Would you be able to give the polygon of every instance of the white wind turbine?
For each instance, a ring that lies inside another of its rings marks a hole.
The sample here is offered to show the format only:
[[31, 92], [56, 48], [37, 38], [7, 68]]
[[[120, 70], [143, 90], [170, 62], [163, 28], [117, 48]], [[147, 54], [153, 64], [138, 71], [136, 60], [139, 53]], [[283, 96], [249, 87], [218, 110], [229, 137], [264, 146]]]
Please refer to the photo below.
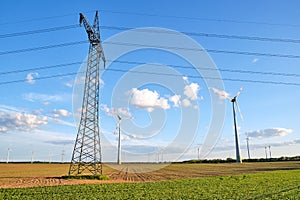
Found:
[[249, 134], [250, 133], [246, 132], [246, 137], [247, 135], [246, 139], [247, 145], [248, 159], [250, 160], [251, 159], [250, 154], [249, 141]]
[[121, 115], [115, 110], [114, 112], [117, 117], [118, 122], [114, 132], [114, 134], [118, 134], [118, 153], [117, 162], [120, 166], [122, 162], [121, 161], [121, 126], [122, 120], [132, 119], [130, 118], [132, 117], [121, 117]]
[[237, 124], [236, 113], [235, 106], [236, 106], [239, 112], [240, 116], [243, 122], [243, 117], [241, 111], [237, 102], [237, 98], [240, 94], [241, 93], [243, 88], [241, 87], [237, 93], [233, 98], [227, 95], [223, 94], [221, 95], [224, 97], [228, 99], [232, 102], [233, 116], [234, 125], [235, 137], [236, 155], [236, 162], [238, 163], [242, 163], [242, 160], [240, 151], [239, 138]]

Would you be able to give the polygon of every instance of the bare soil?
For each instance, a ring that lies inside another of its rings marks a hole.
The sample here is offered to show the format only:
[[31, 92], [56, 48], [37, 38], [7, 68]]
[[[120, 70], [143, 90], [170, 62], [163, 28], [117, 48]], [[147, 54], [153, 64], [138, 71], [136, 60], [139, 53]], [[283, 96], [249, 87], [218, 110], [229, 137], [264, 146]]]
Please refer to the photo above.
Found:
[[269, 171], [278, 170], [285, 170], [300, 169], [300, 162], [273, 162], [269, 163], [248, 163], [238, 164], [234, 163], [218, 164], [172, 164], [168, 165], [150, 164], [133, 164], [111, 165], [103, 165], [103, 173], [109, 176], [111, 180], [74, 180], [76, 179], [69, 180], [61, 179], [60, 177], [68, 174], [69, 164], [0, 164], [0, 188], [20, 188], [46, 186], [68, 185], [81, 184], [105, 184], [109, 183], [140, 182], [145, 182], [169, 180], [184, 178], [195, 178], [211, 176], [233, 175], [240, 174], [245, 174]]

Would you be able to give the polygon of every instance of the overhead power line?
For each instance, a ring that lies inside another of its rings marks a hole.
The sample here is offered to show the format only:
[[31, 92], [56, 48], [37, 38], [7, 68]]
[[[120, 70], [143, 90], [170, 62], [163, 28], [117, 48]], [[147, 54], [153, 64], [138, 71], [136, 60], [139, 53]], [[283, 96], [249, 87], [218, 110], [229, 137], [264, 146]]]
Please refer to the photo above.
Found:
[[[242, 82], [255, 83], [272, 84], [281, 85], [300, 86], [300, 83], [287, 82], [273, 81], [266, 81], [247, 79], [240, 79], [226, 78], [210, 77], [206, 77], [191, 75], [186, 75], [187, 77], [192, 78], [206, 79], [215, 80], [219, 80], [235, 82]], [[134, 71], [130, 71], [118, 69], [105, 69], [109, 71], [120, 72], [125, 72], [141, 74], [159, 75], [162, 76], [173, 76], [182, 77], [182, 75], [165, 73], [156, 72], [152, 72]]]
[[74, 62], [70, 63], [61, 64], [45, 66], [31, 68], [25, 69], [16, 70], [0, 72], [0, 75], [14, 74], [18, 73], [27, 72], [38, 70], [43, 70], [57, 68], [61, 68], [67, 66], [77, 65], [82, 63], [84, 62]]
[[[279, 57], [284, 58], [288, 58], [299, 59], [300, 55], [287, 54], [267, 53], [254, 52], [242, 51], [219, 50], [217, 49], [204, 49], [206, 50], [201, 50], [209, 52], [213, 53], [232, 54], [242, 55], [253, 56]], [[37, 51], [54, 48], [59, 48], [68, 46], [72, 46], [82, 44], [89, 43], [87, 42], [89, 41], [85, 40], [84, 41], [80, 41], [74, 42], [64, 43], [53, 45], [42, 46], [30, 48], [22, 49], [7, 51], [0, 52], [0, 56], [3, 55], [11, 54], [28, 52], [33, 51]], [[174, 46], [153, 45], [145, 44], [132, 43], [120, 42], [103, 42], [104, 44], [108, 44], [126, 46], [134, 46], [139, 47], [154, 48], [173, 49], [178, 50], [195, 51], [199, 51], [199, 49], [195, 48], [178, 47]]]
[[[201, 70], [218, 71], [236, 73], [252, 74], [267, 75], [279, 76], [296, 77], [300, 77], [300, 74], [291, 73], [273, 72], [265, 72], [259, 71], [245, 70], [235, 69], [217, 68], [199, 67], [196, 68], [191, 66], [186, 66], [170, 64], [164, 64], [164, 65], [176, 68], [195, 69]], [[149, 63], [143, 62], [132, 61], [116, 60], [115, 61], [107, 60], [108, 62], [115, 63], [120, 63], [133, 64], [140, 65], [149, 64]], [[150, 63], [151, 66], [152, 65], [162, 66], [161, 65], [161, 64]]]
[[[237, 73], [248, 74], [269, 75], [273, 76], [294, 77], [300, 77], [300, 74], [292, 73], [275, 72], [271, 71], [263, 71], [243, 70], [239, 69], [219, 68], [198, 67], [178, 65], [170, 64], [164, 64], [164, 65], [175, 68], [192, 69], [202, 70], [209, 71], [217, 71], [224, 72]], [[53, 65], [43, 66], [24, 69], [7, 71], [0, 72], [0, 76], [3, 75], [20, 73], [25, 72], [30, 72], [38, 70], [43, 70], [59, 68], [82, 64], [87, 63], [84, 61], [77, 61], [75, 62], [65, 63]], [[114, 63], [130, 64], [137, 65], [143, 65], [148, 64], [154, 66], [161, 66], [161, 64], [134, 61], [118, 60], [105, 60], [111, 64]]]
[[[289, 43], [294, 43], [298, 44], [300, 43], [300, 39], [282, 38], [278, 38], [262, 37], [256, 36], [234, 35], [222, 34], [210, 33], [198, 32], [182, 31], [178, 31], [181, 33], [177, 33], [173, 31], [163, 30], [148, 30], [138, 29], [138, 27], [131, 27], [109, 26], [101, 26], [102, 29], [112, 30], [116, 30], [125, 31], [129, 30], [137, 32], [141, 32], [161, 34], [170, 34], [174, 35], [178, 34], [183, 34], [191, 36], [202, 37], [207, 37], [225, 39], [251, 40], [252, 41], [274, 42]], [[79, 28], [79, 25], [74, 24], [74, 25], [61, 26], [57, 27], [52, 27], [43, 29], [24, 31], [22, 32], [8, 33], [0, 35], [0, 39], [6, 38], [23, 36], [35, 34], [46, 33], [50, 32], [66, 30], [70, 29]]]
[[[239, 79], [229, 78], [209, 77], [205, 77], [193, 75], [189, 75], [185, 74], [185, 76], [187, 76], [190, 78], [201, 79], [218, 80], [234, 82], [254, 83], [269, 84], [277, 85], [296, 86], [300, 86], [300, 83], [293, 82], [273, 81], [268, 81], [249, 79]], [[165, 73], [156, 72], [138, 71], [134, 71], [119, 69], [106, 69], [106, 71], [118, 72], [127, 73], [144, 74], [162, 76], [166, 76], [181, 77], [184, 75]], [[57, 74], [46, 76], [33, 78], [36, 80], [41, 80], [55, 78], [61, 77], [72, 76], [77, 75], [75, 74], [86, 73], [84, 72], [71, 72], [69, 73]], [[15, 83], [25, 82], [28, 80], [24, 79], [16, 79], [18, 80], [13, 80], [0, 82], [0, 85], [3, 85]]]
[[[177, 19], [197, 21], [203, 21], [221, 23], [225, 23], [246, 24], [259, 25], [270, 26], [293, 27], [300, 27], [300, 25], [298, 24], [280, 23], [276, 23], [256, 21], [236, 20], [229, 19], [211, 18], [194, 17], [188, 16], [166, 15], [151, 13], [132, 12], [124, 11], [111, 10], [97, 9], [101, 12], [99, 14], [104, 13], [121, 14], [122, 16], [126, 15], [139, 16], [151, 17], [160, 18], [166, 18]], [[80, 13], [70, 13], [59, 15], [50, 16], [42, 17], [35, 18], [22, 20], [14, 21], [8, 22], [10, 21], [0, 23], [1, 26], [5, 25], [16, 24], [32, 22], [38, 21], [42, 21], [72, 16], [76, 16]], [[95, 12], [95, 10], [89, 10], [85, 11], [81, 11], [87, 13]]]
[[[0, 23], [1, 26], [6, 25], [11, 25], [23, 23], [26, 23], [38, 21], [43, 21], [47, 20], [60, 18], [72, 16], [78, 16], [79, 13], [75, 12], [77, 13], [73, 12], [75, 13], [61, 14], [63, 15], [57, 15], [42, 17], [33, 18], [29, 19], [25, 19], [16, 21], [12, 21], [8, 22], [10, 21]], [[90, 13], [96, 11], [94, 10], [92, 11], [85, 11], [86, 13]]]
[[[58, 74], [46, 76], [40, 77], [35, 77], [34, 80], [41, 80], [55, 78], [68, 76], [72, 76], [77, 74], [78, 73], [80, 72], [72, 72], [70, 73]], [[24, 79], [19, 79], [15, 80], [7, 81], [0, 82], [0, 85], [4, 85], [8, 84], [17, 83], [25, 82], [28, 80]]]
[[187, 20], [205, 21], [216, 22], [218, 23], [223, 22], [229, 23], [246, 24], [262, 25], [273, 26], [279, 26], [296, 27], [300, 27], [300, 25], [298, 24], [277, 23], [264, 22], [252, 21], [236, 20], [226, 19], [206, 18], [197, 17], [183, 16], [169, 15], [165, 15], [149, 13], [129, 12], [121, 11], [105, 10], [99, 9], [100, 12], [112, 13], [125, 15], [144, 16], [150, 17], [167, 18], [171, 18]]
[[78, 25], [69, 25], [67, 26], [53, 27], [49, 28], [34, 30], [25, 31], [21, 32], [9, 33], [0, 35], [0, 39], [14, 37], [29, 35], [43, 33], [58, 31], [70, 29], [77, 28], [80, 26]]
[[155, 30], [147, 30], [139, 29], [131, 27], [108, 26], [101, 26], [102, 29], [117, 30], [123, 30], [121, 31], [129, 30], [139, 32], [148, 32], [161, 34], [183, 34], [191, 36], [208, 37], [218, 38], [225, 39], [235, 39], [246, 40], [259, 41], [274, 42], [293, 43], [300, 43], [299, 39], [279, 38], [273, 38], [265, 37], [253, 36], [233, 35], [224, 34], [208, 33], [198, 32], [178, 31], [181, 33], [177, 33], [173, 31], [163, 30], [159, 29]]
[[88, 43], [88, 41], [86, 40], [82, 41], [80, 41], [74, 42], [64, 43], [53, 45], [42, 46], [30, 48], [21, 49], [8, 51], [0, 52], [0, 56], [3, 55], [12, 54], [28, 52], [33, 51], [38, 51], [48, 49], [55, 48], [59, 48], [68, 46], [72, 46], [81, 44]]
[[[263, 53], [258, 52], [238, 51], [223, 50], [213, 49], [204, 49], [203, 51], [205, 51], [213, 53], [234, 54], [242, 55], [261, 56], [272, 57], [291, 58], [295, 58], [299, 59], [300, 57], [300, 55], [287, 54], [283, 54]], [[141, 44], [136, 43], [116, 42], [104, 42], [104, 44], [109, 44], [125, 46], [132, 46], [141, 47], [152, 48], [171, 49], [178, 50], [195, 51], [202, 51], [200, 50], [196, 48], [192, 48], [182, 47], [157, 45]]]

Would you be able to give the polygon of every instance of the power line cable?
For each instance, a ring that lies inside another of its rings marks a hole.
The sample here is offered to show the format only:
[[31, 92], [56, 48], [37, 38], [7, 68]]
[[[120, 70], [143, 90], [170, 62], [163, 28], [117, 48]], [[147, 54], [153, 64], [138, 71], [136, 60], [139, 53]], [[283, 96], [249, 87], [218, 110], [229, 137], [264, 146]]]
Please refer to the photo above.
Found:
[[[265, 81], [246, 79], [238, 79], [226, 78], [210, 77], [206, 77], [191, 75], [186, 75], [187, 77], [192, 78], [208, 79], [213, 80], [218, 80], [229, 81], [240, 82], [257, 83], [270, 84], [283, 85], [300, 86], [300, 83], [287, 82], [273, 81]], [[141, 74], [159, 75], [170, 76], [175, 76], [182, 77], [182, 75], [174, 74], [163, 73], [155, 72], [150, 72], [134, 71], [130, 71], [118, 69], [105, 69], [109, 71], [122, 72], [127, 72]]]
[[[38, 21], [43, 21], [53, 19], [61, 18], [70, 16], [79, 15], [79, 13], [67, 13], [69, 14], [56, 15], [44, 17], [33, 18], [29, 19], [14, 21], [8, 22], [10, 21], [6, 22], [0, 23], [1, 26], [6, 25], [11, 25], [23, 23], [26, 23]], [[91, 11], [90, 9], [89, 11], [85, 11], [83, 12], [88, 13], [95, 12], [95, 10]]]
[[300, 27], [300, 25], [296, 24], [278, 23], [263, 22], [251, 21], [236, 20], [224, 19], [204, 18], [196, 17], [184, 16], [168, 15], [164, 15], [147, 13], [131, 12], [119, 11], [107, 10], [99, 9], [100, 13], [101, 12], [120, 14], [126, 15], [145, 16], [152, 17], [169, 18], [173, 18], [189, 20], [205, 21], [218, 22], [218, 23], [223, 22], [229, 23], [246, 24], [262, 25], [273, 26], [283, 26], [296, 27]]
[[[270, 84], [277, 85], [296, 86], [300, 86], [300, 83], [289, 82], [273, 81], [265, 81], [249, 79], [238, 79], [228, 78], [210, 77], [206, 77], [191, 75], [185, 75], [190, 78], [203, 79], [218, 80], [234, 82], [240, 82], [253, 83]], [[182, 75], [166, 73], [153, 72], [139, 71], [131, 71], [119, 69], [106, 69], [106, 71], [118, 72], [127, 73], [146, 74], [150, 75], [169, 76], [182, 77]], [[86, 73], [84, 72], [69, 72], [71, 73], [59, 74], [52, 75], [41, 77], [37, 77], [33, 79], [36, 80], [40, 80], [54, 78], [60, 77], [71, 76], [75, 75], [79, 73]], [[0, 86], [1, 85], [16, 83], [25, 82], [28, 80], [24, 79], [19, 79], [17, 80], [13, 80], [0, 82]]]
[[[232, 69], [220, 68], [214, 69], [216, 68], [199, 67], [195, 68], [196, 67], [178, 65], [168, 64], [164, 64], [164, 65], [176, 68], [195, 69], [201, 70], [218, 71], [228, 72], [235, 73], [255, 74], [266, 75], [280, 76], [295, 77], [300, 77], [300, 74], [291, 73], [275, 72], [268, 72], [256, 71], [248, 70]], [[120, 60], [122, 61], [117, 60], [113, 61], [109, 60], [106, 60], [112, 63], [116, 62], [117, 63], [135, 64], [140, 65], [149, 64], [149, 63], [144, 62], [130, 61]], [[161, 64], [151, 63], [150, 63], [150, 65], [154, 65], [161, 66]]]
[[[300, 74], [292, 73], [275, 72], [267, 71], [263, 71], [243, 70], [238, 69], [218, 68], [198, 67], [196, 68], [191, 66], [187, 66], [170, 64], [164, 64], [164, 65], [175, 68], [192, 69], [204, 70], [213, 71], [217, 71], [235, 73], [251, 74], [268, 75], [276, 76], [293, 77], [300, 77]], [[39, 70], [44, 70], [49, 69], [67, 67], [65, 66], [79, 65], [87, 62], [83, 61], [77, 61], [75, 62], [65, 63], [53, 65], [43, 66], [24, 69], [0, 72], [0, 76], [3, 75], [20, 73], [25, 72], [27, 72]], [[118, 60], [105, 60], [111, 64], [116, 63], [142, 65], [148, 64], [154, 66], [161, 66], [161, 64], [134, 61]]]
[[72, 46], [82, 44], [88, 43], [88, 41], [86, 40], [82, 41], [80, 41], [74, 42], [64, 43], [53, 45], [42, 46], [30, 48], [20, 49], [16, 50], [6, 51], [0, 52], [0, 56], [3, 55], [12, 54], [28, 52], [35, 51], [46, 50], [44, 49], [59, 48], [68, 46]]
[[71, 62], [73, 63], [68, 63], [53, 65], [37, 67], [25, 69], [15, 70], [10, 71], [0, 72], [0, 75], [14, 74], [19, 73], [32, 71], [39, 70], [51, 69], [56, 68], [60, 68], [62, 67], [75, 65], [83, 63], [84, 62]]
[[[82, 73], [80, 72], [70, 72], [72, 73], [58, 74], [52, 75], [40, 77], [35, 77], [34, 80], [41, 80], [55, 78], [69, 76], [75, 75], [79, 73]], [[27, 80], [25, 79], [18, 79], [16, 80], [6, 81], [0, 82], [0, 85], [3, 85], [15, 83], [27, 82]]]
[[[102, 43], [108, 44], [126, 46], [134, 46], [139, 47], [154, 48], [173, 49], [177, 50], [196, 51], [205, 51], [213, 53], [232, 54], [251, 56], [256, 56], [275, 57], [288, 58], [299, 59], [300, 55], [287, 54], [267, 53], [254, 52], [242, 51], [234, 51], [226, 50], [210, 49], [200, 50], [196, 48], [188, 48], [184, 47], [168, 46], [157, 45], [141, 44], [136, 43], [116, 42], [104, 42]], [[31, 48], [21, 49], [9, 51], [6, 51], [0, 52], [0, 56], [10, 54], [21, 53], [33, 51], [46, 50], [44, 49], [59, 48], [69, 46], [71, 46], [88, 43], [88, 42], [89, 41], [85, 40], [84, 41], [80, 41], [74, 42], [64, 43], [53, 45], [42, 46]]]
[[183, 34], [191, 36], [208, 37], [218, 38], [225, 39], [233, 39], [246, 40], [257, 41], [274, 42], [293, 43], [300, 43], [299, 39], [279, 38], [273, 38], [265, 37], [253, 36], [233, 35], [222, 34], [210, 33], [196, 32], [178, 31], [181, 33], [172, 32], [174, 31], [162, 30], [147, 30], [139, 29], [131, 27], [108, 26], [107, 26], [101, 26], [102, 29], [115, 30], [123, 30], [121, 31], [129, 30], [139, 32], [145, 32], [158, 33], [169, 34], [178, 35], [182, 33]]
[[213, 53], [235, 54], [242, 55], [261, 56], [272, 57], [291, 58], [295, 58], [299, 59], [300, 57], [300, 55], [287, 54], [283, 54], [263, 53], [256, 52], [240, 51], [221, 50], [213, 49], [206, 49], [200, 50], [196, 48], [189, 48], [183, 47], [169, 46], [157, 45], [141, 44], [135, 43], [117, 42], [105, 42], [103, 43], [109, 44], [127, 46], [133, 46], [140, 47], [153, 48], [172, 49], [178, 50], [197, 51], [205, 51]]
[[[223, 22], [227, 23], [246, 24], [262, 25], [271, 26], [296, 27], [300, 27], [300, 25], [298, 24], [278, 23], [262, 22], [256, 21], [236, 20], [228, 19], [206, 18], [196, 17], [185, 16], [167, 15], [163, 15], [151, 13], [130, 12], [111, 10], [109, 10], [99, 9], [100, 13], [106, 13], [119, 14], [126, 15], [143, 16], [152, 17], [165, 18], [169, 18], [180, 19], [189, 20], [204, 21], [221, 23]], [[61, 18], [69, 16], [78, 15], [78, 13], [68, 13], [70, 14], [56, 15], [52, 16], [35, 18], [16, 21], [6, 22], [0, 23], [1, 26], [5, 25], [14, 24], [25, 23], [37, 21], [42, 21], [46, 20], [53, 19]], [[95, 12], [95, 10], [90, 10], [86, 11], [81, 11], [87, 13]]]
[[[136, 27], [130, 27], [110, 26], [101, 26], [102, 29], [113, 30], [118, 30], [122, 31], [129, 30], [138, 32], [157, 33], [177, 35], [181, 34], [181, 33], [187, 35], [191, 36], [204, 37], [208, 37], [224, 39], [230, 39], [249, 40], [254, 41], [273, 42], [290, 43], [294, 43], [299, 44], [300, 40], [298, 39], [282, 38], [274, 38], [266, 37], [252, 36], [234, 35], [220, 34], [212, 33], [196, 32], [180, 31], [180, 33], [177, 33], [172, 31], [164, 30], [147, 30], [139, 29]], [[0, 35], [0, 39], [6, 38], [23, 36], [35, 34], [45, 33], [70, 29], [79, 28], [79, 25], [73, 24], [75, 25], [69, 25], [56, 27], [52, 27], [43, 29], [24, 31], [22, 32], [8, 33]]]
[[29, 35], [43, 33], [58, 31], [70, 29], [77, 28], [80, 26], [78, 25], [69, 25], [67, 26], [53, 27], [49, 28], [34, 30], [25, 31], [21, 32], [9, 33], [0, 35], [0, 39], [14, 37]]

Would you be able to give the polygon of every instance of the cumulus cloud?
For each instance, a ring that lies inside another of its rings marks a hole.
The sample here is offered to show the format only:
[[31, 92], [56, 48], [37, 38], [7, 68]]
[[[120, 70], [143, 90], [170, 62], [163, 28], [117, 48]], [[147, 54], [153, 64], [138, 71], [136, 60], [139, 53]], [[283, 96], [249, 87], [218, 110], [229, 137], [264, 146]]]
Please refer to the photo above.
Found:
[[48, 117], [44, 116], [39, 116], [32, 114], [20, 113], [16, 113], [0, 112], [0, 132], [19, 131], [30, 131], [39, 127], [39, 126], [44, 125], [48, 123]]
[[216, 89], [217, 88], [211, 88], [215, 94], [216, 94], [220, 97], [219, 98], [223, 99], [230, 98], [230, 94], [225, 91]]
[[25, 100], [33, 102], [38, 101], [44, 102], [55, 101], [62, 101], [62, 96], [58, 95], [52, 95], [36, 93], [26, 93], [28, 94], [24, 94], [23, 97]]
[[32, 73], [27, 74], [26, 78], [26, 82], [30, 84], [34, 84], [35, 83], [35, 79], [33, 78], [38, 77], [39, 74], [36, 72]]
[[184, 107], [188, 107], [192, 105], [190, 101], [188, 99], [184, 99], [182, 100], [182, 104]]
[[131, 117], [132, 116], [129, 110], [127, 109], [129, 108], [122, 107], [120, 108], [118, 108], [117, 111], [120, 115], [124, 117], [124, 116], [127, 117]]
[[124, 117], [132, 117], [132, 115], [128, 108], [124, 107], [120, 107], [116, 109], [117, 108], [110, 108], [105, 104], [101, 104], [100, 106], [100, 110], [104, 111], [107, 115], [112, 117], [116, 115], [117, 114], [119, 114]]
[[56, 118], [61, 117], [66, 117], [72, 114], [68, 111], [64, 109], [54, 109], [52, 112], [54, 117]]
[[181, 103], [180, 102], [181, 95], [175, 95], [177, 94], [174, 95], [170, 97], [169, 98], [169, 102], [170, 100], [173, 104], [173, 107], [179, 107]]
[[148, 112], [152, 112], [154, 109], [158, 108], [165, 109], [165, 110], [170, 108], [170, 106], [167, 99], [164, 98], [159, 95], [157, 91], [152, 91], [148, 89], [145, 89], [139, 90], [136, 88], [132, 88], [129, 92], [129, 94], [131, 94], [130, 104], [135, 106], [138, 108], [144, 109], [148, 111]]
[[188, 77], [187, 76], [183, 76], [182, 78], [185, 83], [188, 84]]
[[258, 130], [246, 132], [246, 134], [250, 137], [262, 139], [267, 138], [278, 137], [282, 137], [287, 135], [291, 133], [292, 133], [292, 129], [280, 128], [270, 128], [268, 129]]
[[72, 88], [74, 83], [74, 81], [69, 81], [65, 83], [65, 87], [66, 86], [70, 88]]
[[199, 87], [198, 83], [192, 83], [190, 84], [185, 86], [184, 89], [184, 93], [189, 99], [193, 100], [197, 100], [198, 96], [198, 92], [200, 89], [200, 85]]

